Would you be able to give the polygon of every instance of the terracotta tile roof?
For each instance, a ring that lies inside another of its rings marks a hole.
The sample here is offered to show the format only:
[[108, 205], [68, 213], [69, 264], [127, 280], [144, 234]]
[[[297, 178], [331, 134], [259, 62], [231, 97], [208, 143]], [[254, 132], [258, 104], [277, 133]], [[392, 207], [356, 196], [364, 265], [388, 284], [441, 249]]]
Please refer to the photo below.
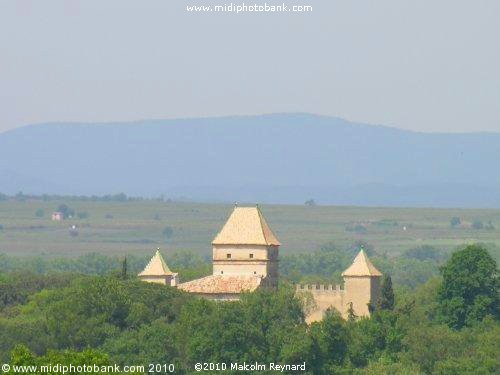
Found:
[[280, 243], [269, 227], [258, 207], [235, 207], [233, 211], [222, 229], [218, 234], [213, 241], [213, 245], [232, 245], [236, 244], [245, 245], [271, 245], [280, 246]]
[[137, 275], [141, 276], [156, 276], [173, 275], [167, 264], [163, 258], [159, 250], [159, 248], [146, 266], [144, 270]]
[[382, 276], [382, 273], [378, 270], [375, 267], [368, 258], [364, 251], [365, 250], [361, 250], [356, 257], [353, 262], [351, 266], [346, 269], [342, 274], [342, 276]]
[[179, 283], [178, 288], [190, 293], [211, 294], [237, 294], [246, 291], [250, 292], [256, 290], [261, 283], [263, 277], [248, 275], [249, 276], [237, 275], [212, 275], [180, 284]]

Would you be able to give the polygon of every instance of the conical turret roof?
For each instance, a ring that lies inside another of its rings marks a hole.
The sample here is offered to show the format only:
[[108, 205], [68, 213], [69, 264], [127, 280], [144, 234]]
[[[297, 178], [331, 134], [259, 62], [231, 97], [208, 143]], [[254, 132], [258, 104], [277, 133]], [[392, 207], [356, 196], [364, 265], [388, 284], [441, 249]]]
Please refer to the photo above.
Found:
[[214, 245], [268, 245], [280, 246], [280, 243], [269, 227], [260, 210], [258, 207], [240, 207], [236, 206], [225, 224], [213, 241]]
[[146, 266], [144, 270], [138, 274], [140, 276], [160, 276], [173, 275], [167, 264], [160, 253], [158, 248], [154, 255]]
[[354, 260], [351, 266], [346, 269], [342, 274], [342, 276], [382, 276], [382, 273], [378, 270], [375, 267], [368, 258], [364, 250], [362, 248]]

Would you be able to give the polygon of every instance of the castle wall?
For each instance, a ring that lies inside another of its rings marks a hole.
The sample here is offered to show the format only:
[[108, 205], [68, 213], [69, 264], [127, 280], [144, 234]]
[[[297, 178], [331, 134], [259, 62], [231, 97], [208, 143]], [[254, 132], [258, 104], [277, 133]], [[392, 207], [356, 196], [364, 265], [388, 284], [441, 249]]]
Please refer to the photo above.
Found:
[[349, 305], [352, 301], [354, 314], [359, 317], [369, 316], [370, 312], [367, 305], [376, 301], [380, 292], [380, 277], [345, 277], [344, 289], [339, 286], [315, 284], [309, 285], [296, 285], [296, 294], [307, 302], [309, 295], [312, 300], [306, 307], [306, 322], [309, 323], [322, 320], [327, 309], [332, 308], [336, 309], [344, 319], [347, 319]]
[[[306, 311], [306, 321], [308, 324], [322, 320], [327, 309], [336, 309], [345, 319], [347, 310], [343, 304], [345, 291], [338, 285], [328, 285], [315, 284], [311, 285], [296, 285], [296, 294], [307, 302]], [[312, 301], [309, 301], [308, 296], [312, 297]]]

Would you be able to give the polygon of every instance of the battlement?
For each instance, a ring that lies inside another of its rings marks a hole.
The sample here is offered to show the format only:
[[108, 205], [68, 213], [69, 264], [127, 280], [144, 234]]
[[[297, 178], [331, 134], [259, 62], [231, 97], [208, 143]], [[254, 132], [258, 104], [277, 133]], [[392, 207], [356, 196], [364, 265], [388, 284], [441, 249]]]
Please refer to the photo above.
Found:
[[340, 285], [335, 285], [331, 284], [327, 285], [321, 284], [296, 284], [296, 292], [309, 292], [313, 294], [320, 293], [324, 294], [325, 293], [334, 294], [343, 293], [345, 289], [342, 289]]

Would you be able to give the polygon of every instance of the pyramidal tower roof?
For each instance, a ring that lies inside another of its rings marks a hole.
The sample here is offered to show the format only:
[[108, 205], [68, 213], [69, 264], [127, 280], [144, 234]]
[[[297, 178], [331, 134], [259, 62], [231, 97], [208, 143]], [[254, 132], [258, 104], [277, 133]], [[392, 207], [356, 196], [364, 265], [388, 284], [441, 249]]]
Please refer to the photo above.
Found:
[[173, 275], [167, 264], [161, 254], [158, 248], [157, 250], [143, 271], [139, 273], [139, 276], [156, 276]]
[[382, 276], [382, 273], [378, 270], [375, 267], [368, 258], [364, 250], [362, 248], [354, 260], [351, 266], [346, 269], [342, 274], [342, 276]]
[[280, 246], [281, 244], [271, 230], [258, 207], [240, 207], [236, 206], [225, 224], [212, 243], [215, 245], [268, 245]]

